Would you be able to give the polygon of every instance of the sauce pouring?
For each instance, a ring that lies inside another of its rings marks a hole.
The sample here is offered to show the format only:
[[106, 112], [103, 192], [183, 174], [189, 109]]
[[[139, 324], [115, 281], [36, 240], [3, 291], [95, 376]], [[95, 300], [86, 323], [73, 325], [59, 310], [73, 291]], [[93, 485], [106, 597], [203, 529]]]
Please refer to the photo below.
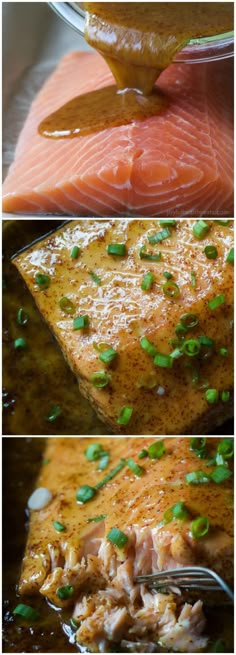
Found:
[[81, 136], [108, 128], [130, 123], [134, 120], [143, 120], [164, 111], [168, 104], [168, 96], [164, 96], [154, 85], [163, 71], [171, 64], [175, 57], [191, 39], [216, 35], [233, 30], [233, 2], [121, 2], [87, 2], [83, 5], [86, 11], [85, 37], [88, 43], [104, 57], [115, 79], [116, 86], [110, 86], [77, 96], [42, 121], [38, 129], [42, 136], [52, 138], [71, 138]]

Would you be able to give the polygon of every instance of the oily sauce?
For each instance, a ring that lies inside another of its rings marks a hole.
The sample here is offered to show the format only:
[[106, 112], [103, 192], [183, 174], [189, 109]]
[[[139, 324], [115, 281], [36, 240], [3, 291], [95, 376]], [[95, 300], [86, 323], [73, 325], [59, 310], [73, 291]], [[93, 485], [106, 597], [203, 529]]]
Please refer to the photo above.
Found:
[[[37, 308], [31, 295], [19, 273], [10, 258], [19, 250], [58, 227], [63, 221], [35, 220], [18, 220], [5, 221], [3, 225], [3, 279], [4, 283], [3, 294], [3, 434], [7, 435], [88, 434], [106, 434], [110, 431], [99, 420], [88, 401], [80, 395], [77, 381], [63, 357], [61, 350]], [[52, 423], [46, 419], [52, 404], [61, 407], [61, 413]], [[20, 327], [17, 322], [18, 309], [22, 307], [28, 316], [28, 322]], [[14, 341], [18, 338], [25, 338], [28, 347], [20, 351], [14, 349]]]
[[76, 97], [43, 120], [39, 126], [39, 132], [42, 136], [52, 138], [71, 138], [81, 136], [108, 128], [130, 123], [134, 120], [143, 120], [164, 110], [168, 104], [168, 100], [157, 89], [153, 90], [154, 85], [159, 76], [172, 62], [176, 54], [192, 39], [220, 34], [233, 30], [233, 2], [225, 2], [101, 2], [89, 3], [83, 3], [86, 11], [85, 37], [88, 43], [104, 57], [115, 79], [116, 85], [97, 90]]

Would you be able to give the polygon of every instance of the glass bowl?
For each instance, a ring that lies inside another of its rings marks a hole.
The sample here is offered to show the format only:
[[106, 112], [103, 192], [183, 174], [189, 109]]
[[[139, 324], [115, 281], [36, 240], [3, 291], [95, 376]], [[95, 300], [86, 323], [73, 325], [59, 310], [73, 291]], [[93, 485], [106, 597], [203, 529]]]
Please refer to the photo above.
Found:
[[[209, 37], [205, 37], [191, 40], [180, 53], [179, 52], [174, 60], [177, 63], [186, 63], [191, 64], [219, 60], [231, 57], [234, 55], [234, 32], [227, 32], [227, 33]], [[71, 2], [49, 2], [49, 4], [56, 13], [69, 25], [81, 34], [84, 35], [85, 17], [85, 12], [79, 3]]]

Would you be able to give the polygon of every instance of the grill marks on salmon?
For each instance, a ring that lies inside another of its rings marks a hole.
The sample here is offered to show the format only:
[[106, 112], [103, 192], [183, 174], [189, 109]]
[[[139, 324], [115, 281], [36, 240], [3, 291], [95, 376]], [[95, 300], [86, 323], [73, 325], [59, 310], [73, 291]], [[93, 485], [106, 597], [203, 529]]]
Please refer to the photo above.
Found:
[[[157, 263], [139, 258], [140, 248], [145, 244], [149, 247], [148, 238], [160, 229], [159, 221], [128, 220], [120, 221], [110, 219], [106, 221], [74, 221], [19, 254], [14, 261], [30, 290], [42, 314], [62, 348], [65, 357], [78, 379], [81, 393], [89, 399], [100, 417], [115, 433], [142, 434], [194, 434], [208, 433], [233, 413], [231, 403], [219, 403], [209, 406], [205, 398], [205, 390], [198, 390], [192, 383], [191, 370], [185, 365], [190, 363], [199, 368], [200, 378], [208, 380], [210, 388], [216, 388], [220, 392], [233, 386], [232, 328], [233, 312], [233, 266], [225, 261], [233, 242], [233, 226], [223, 227], [211, 221], [209, 235], [202, 241], [197, 240], [192, 233], [193, 221], [178, 221], [169, 238], [149, 249], [155, 252], [161, 251], [161, 260]], [[182, 314], [195, 313], [200, 323], [187, 333], [187, 339], [205, 335], [215, 341], [215, 354], [196, 363], [196, 358], [185, 356], [175, 361], [171, 369], [154, 366], [153, 359], [139, 344], [144, 334], [160, 353], [168, 354], [173, 350], [168, 340], [176, 338], [175, 330]], [[73, 316], [67, 315], [60, 308], [59, 301], [65, 295], [75, 304], [75, 316], [88, 315], [90, 319], [89, 330], [73, 330]], [[102, 342], [112, 346], [119, 355], [109, 368], [99, 358], [99, 352], [93, 347]], [[166, 280], [162, 274], [166, 271], [172, 272], [174, 282], [179, 285], [180, 294], [175, 300], [165, 296], [162, 287]], [[111, 379], [110, 384], [101, 390], [92, 385], [91, 375], [102, 370], [107, 371]], [[114, 257], [107, 254], [107, 246], [111, 243], [126, 243], [128, 257]], [[133, 414], [127, 426], [119, 426], [117, 420], [124, 405], [133, 408]], [[50, 275], [50, 286], [44, 291], [40, 290], [34, 279], [38, 272]], [[140, 288], [146, 271], [152, 271], [156, 282], [148, 293]], [[212, 312], [208, 307], [208, 301], [221, 293], [225, 295], [225, 303]], [[204, 250], [206, 245], [214, 245], [219, 253], [216, 260], [207, 260]], [[77, 260], [71, 259], [70, 254], [74, 245], [81, 247], [81, 253]], [[102, 281], [100, 286], [94, 283], [89, 273], [92, 269]], [[221, 346], [229, 349], [228, 358], [217, 354]], [[193, 268], [196, 274], [196, 287], [191, 287], [191, 272]]]
[[99, 55], [75, 52], [65, 56], [44, 86], [33, 103], [16, 147], [15, 158], [3, 186], [3, 209], [7, 212], [59, 214], [70, 216], [190, 216], [233, 216], [233, 118], [231, 94], [232, 80], [232, 67], [230, 61], [188, 66], [173, 64], [161, 76], [157, 86], [168, 96], [170, 106], [161, 114], [143, 121], [134, 121], [128, 125], [105, 130], [88, 136], [70, 139], [47, 139], [38, 134], [38, 126], [45, 117], [73, 98], [79, 83], [78, 95], [115, 83], [106, 64]]
[[[194, 470], [204, 470], [205, 463], [190, 450], [190, 438], [165, 438], [166, 454], [159, 460], [145, 459], [141, 462], [145, 472], [141, 478], [137, 478], [127, 467], [101, 489], [86, 505], [76, 503], [76, 490], [85, 483], [94, 486], [106, 473], [97, 471], [97, 462], [87, 462], [84, 453], [92, 438], [49, 438], [44, 456], [50, 462], [41, 469], [37, 485], [48, 488], [52, 494], [52, 501], [46, 508], [31, 512], [28, 538], [19, 587], [20, 595], [41, 593], [57, 606], [70, 607], [74, 617], [80, 623], [76, 635], [77, 642], [95, 651], [107, 652], [110, 642], [131, 641], [160, 642], [164, 648], [196, 653], [206, 647], [207, 639], [203, 634], [205, 623], [201, 599], [197, 599], [193, 605], [172, 594], [152, 596], [144, 585], [139, 586], [133, 582], [136, 575], [194, 564], [212, 567], [231, 584], [233, 573], [233, 518], [232, 503], [233, 489], [231, 479], [223, 483], [192, 486], [186, 484], [185, 475]], [[123, 456], [138, 462], [138, 455], [142, 448], [146, 448], [154, 441], [149, 438], [103, 438], [98, 441], [110, 454], [109, 472]], [[189, 519], [182, 521], [175, 520], [158, 528], [166, 510], [181, 499], [189, 510]], [[196, 540], [190, 536], [190, 522], [199, 515], [209, 517], [210, 533], [202, 539]], [[129, 537], [128, 545], [121, 551], [105, 538], [112, 527], [117, 527]], [[57, 588], [66, 585], [73, 585], [74, 593], [70, 599], [63, 601], [58, 598]], [[214, 455], [220, 439], [208, 437], [207, 446], [210, 459]], [[56, 519], [66, 528], [59, 534], [52, 525]], [[91, 518], [105, 514], [104, 519], [97, 523], [90, 522]]]

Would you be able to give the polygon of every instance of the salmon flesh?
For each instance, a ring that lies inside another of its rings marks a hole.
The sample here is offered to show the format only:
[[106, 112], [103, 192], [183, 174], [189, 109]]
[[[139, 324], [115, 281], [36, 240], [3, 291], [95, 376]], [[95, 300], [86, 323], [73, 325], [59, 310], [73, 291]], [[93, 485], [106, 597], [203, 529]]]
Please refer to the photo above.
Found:
[[227, 60], [193, 65], [173, 64], [163, 73], [158, 81], [158, 87], [167, 95], [168, 106], [161, 114], [142, 121], [134, 120], [129, 124], [107, 129], [83, 137], [68, 139], [64, 138], [54, 139], [42, 137], [38, 132], [38, 126], [47, 116], [78, 95], [113, 84], [114, 80], [103, 58], [96, 54], [73, 52], [63, 58], [34, 101], [16, 147], [15, 156], [3, 186], [3, 211], [13, 213], [48, 214], [72, 216], [206, 216], [231, 217], [233, 213], [233, 82], [232, 62]]
[[[207, 644], [207, 627], [200, 593], [191, 601], [173, 593], [152, 595], [146, 586], [135, 583], [136, 576], [185, 566], [198, 565], [209, 567], [217, 572], [231, 585], [233, 575], [233, 489], [232, 478], [220, 483], [188, 484], [185, 477], [188, 473], [201, 470], [210, 475], [215, 465], [209, 462], [215, 455], [221, 439], [212, 437], [206, 439], [204, 459], [199, 459], [192, 447], [191, 438], [168, 438], [154, 442], [165, 447], [160, 459], [152, 459], [150, 455], [141, 460], [137, 457], [142, 449], [148, 449], [153, 442], [151, 438], [99, 438], [99, 447], [109, 455], [107, 470], [99, 471], [99, 461], [89, 461], [84, 453], [93, 442], [91, 438], [52, 437], [48, 441], [37, 485], [51, 491], [51, 501], [43, 509], [31, 510], [27, 545], [22, 567], [19, 589], [21, 596], [41, 594], [57, 607], [66, 608], [77, 623], [74, 639], [77, 643], [93, 652], [111, 652], [111, 643], [140, 642], [146, 645], [141, 652], [149, 652], [158, 642], [166, 651], [199, 652], [205, 649]], [[98, 489], [93, 498], [84, 504], [76, 500], [77, 489], [86, 484], [93, 488], [122, 461], [124, 468]], [[192, 533], [192, 521], [200, 516], [207, 517], [210, 529], [205, 537], [195, 538]], [[165, 512], [179, 502], [183, 502], [188, 515], [183, 519], [173, 518], [163, 522]], [[112, 528], [118, 528], [127, 539], [125, 545], [118, 547], [107, 538]], [[131, 460], [143, 468], [139, 478], [126, 463]], [[61, 600], [58, 589], [69, 586], [71, 597]], [[58, 522], [63, 529], [58, 532]]]
[[[32, 294], [39, 309], [59, 343], [66, 359], [78, 379], [80, 390], [90, 401], [100, 417], [114, 433], [135, 434], [207, 434], [232, 415], [232, 394], [225, 403], [221, 401], [222, 391], [232, 391], [233, 383], [232, 325], [233, 321], [233, 265], [226, 260], [233, 244], [233, 220], [222, 225], [214, 220], [207, 222], [208, 232], [203, 240], [196, 239], [193, 232], [194, 220], [178, 220], [168, 231], [168, 236], [153, 246], [149, 241], [163, 230], [157, 220], [94, 220], [72, 221], [20, 253], [13, 260]], [[173, 362], [168, 359], [168, 366], [155, 364], [156, 358], [141, 345], [146, 338], [158, 353], [165, 356], [174, 353]], [[181, 348], [185, 342], [198, 342], [200, 338], [211, 346], [202, 344], [196, 355], [182, 354]], [[186, 314], [193, 314], [195, 326], [180, 334], [177, 329]], [[107, 251], [109, 244], [124, 244], [127, 252], [124, 256], [109, 255]], [[125, 426], [118, 421], [124, 405], [133, 411], [129, 421]], [[208, 404], [205, 394], [208, 387], [218, 392], [218, 402]], [[89, 323], [84, 329], [74, 329], [74, 320], [87, 315]], [[49, 277], [49, 286], [45, 289], [36, 283], [38, 273]], [[215, 260], [206, 258], [205, 247], [214, 245], [218, 254]], [[112, 348], [115, 353], [113, 361], [103, 361], [103, 352]], [[142, 290], [143, 280], [147, 273], [153, 282], [149, 290]], [[223, 302], [213, 310], [207, 304], [219, 296]], [[68, 313], [61, 306], [61, 297], [73, 304]], [[95, 386], [98, 373], [105, 377], [106, 386]], [[74, 246], [81, 248], [76, 260], [70, 256]], [[158, 261], [143, 258], [144, 254], [157, 257]], [[168, 282], [165, 273], [172, 275]], [[173, 291], [177, 296], [165, 295]]]

